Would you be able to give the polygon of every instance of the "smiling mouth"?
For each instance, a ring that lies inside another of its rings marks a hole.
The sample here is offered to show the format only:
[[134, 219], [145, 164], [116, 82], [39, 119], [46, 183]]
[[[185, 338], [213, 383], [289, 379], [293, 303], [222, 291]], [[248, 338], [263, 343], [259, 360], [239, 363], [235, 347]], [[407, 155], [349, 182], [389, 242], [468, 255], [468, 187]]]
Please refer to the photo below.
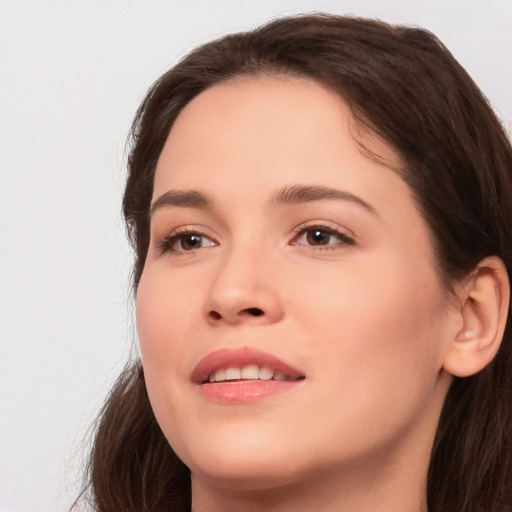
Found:
[[215, 351], [204, 357], [197, 365], [191, 375], [191, 382], [198, 385], [204, 397], [211, 401], [223, 404], [240, 404], [254, 402], [268, 396], [281, 394], [297, 387], [306, 377], [304, 373], [291, 366], [273, 355], [251, 347], [239, 347], [237, 348], [226, 348]]
[[270, 353], [249, 347], [239, 347], [237, 348], [226, 348], [214, 351], [204, 357], [194, 369], [191, 375], [192, 382], [198, 384], [230, 382], [242, 380], [247, 381], [263, 381], [294, 382], [305, 378], [304, 374]]
[[304, 376], [288, 375], [282, 371], [276, 370], [268, 366], [262, 366], [255, 364], [250, 364], [239, 367], [229, 367], [219, 369], [209, 374], [208, 378], [202, 383], [219, 383], [226, 382], [249, 381], [266, 381], [293, 382], [303, 380]]

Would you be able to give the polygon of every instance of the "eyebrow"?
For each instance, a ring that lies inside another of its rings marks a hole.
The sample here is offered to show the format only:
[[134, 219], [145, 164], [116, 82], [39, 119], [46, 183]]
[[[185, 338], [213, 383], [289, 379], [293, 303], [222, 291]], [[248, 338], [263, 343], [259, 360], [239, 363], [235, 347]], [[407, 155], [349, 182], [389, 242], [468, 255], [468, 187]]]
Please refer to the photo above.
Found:
[[[322, 186], [298, 185], [294, 185], [281, 188], [272, 198], [271, 202], [274, 206], [299, 204], [321, 200], [337, 200], [350, 201], [363, 207], [372, 213], [376, 214], [376, 209], [361, 198], [349, 192], [328, 187]], [[186, 190], [182, 191], [174, 190], [170, 190], [161, 195], [158, 199], [154, 201], [150, 208], [150, 215], [153, 216], [156, 211], [162, 208], [171, 206], [189, 208], [209, 209], [213, 208], [213, 201], [207, 196], [202, 193], [195, 190]]]
[[274, 205], [289, 204], [298, 204], [321, 200], [340, 200], [353, 202], [363, 207], [372, 213], [377, 214], [376, 209], [371, 205], [359, 197], [349, 192], [322, 186], [296, 185], [288, 187], [284, 187], [273, 197], [272, 201]]
[[205, 209], [208, 208], [212, 208], [213, 204], [209, 198], [200, 192], [192, 190], [180, 191], [172, 190], [164, 193], [151, 205], [150, 214], [152, 217], [158, 209], [171, 206], [195, 208]]

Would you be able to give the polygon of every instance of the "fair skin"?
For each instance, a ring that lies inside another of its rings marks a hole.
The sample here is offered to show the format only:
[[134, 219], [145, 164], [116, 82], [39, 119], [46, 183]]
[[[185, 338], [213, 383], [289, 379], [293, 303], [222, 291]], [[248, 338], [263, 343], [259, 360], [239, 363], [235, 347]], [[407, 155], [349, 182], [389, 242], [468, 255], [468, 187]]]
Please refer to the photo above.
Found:
[[[367, 158], [353, 137], [354, 123], [347, 107], [338, 96], [314, 82], [286, 77], [239, 78], [206, 90], [187, 105], [174, 124], [157, 165], [154, 188], [150, 246], [137, 297], [137, 321], [146, 382], [153, 410], [163, 431], [176, 453], [192, 471], [193, 512], [276, 511], [419, 512], [425, 509], [425, 480], [429, 457], [441, 408], [452, 378], [451, 374], [472, 373], [494, 356], [497, 344], [470, 343], [482, 329], [480, 301], [470, 299], [473, 281], [494, 297], [495, 281], [475, 278], [456, 288], [457, 301], [446, 290], [435, 267], [430, 234], [407, 185], [392, 168], [400, 168], [400, 160], [387, 145], [365, 137], [365, 141], [389, 166]], [[209, 384], [212, 372], [247, 363], [272, 366], [271, 356], [284, 363], [293, 382], [236, 378]], [[238, 348], [259, 350], [246, 362]], [[458, 354], [456, 342], [464, 347], [466, 367]], [[504, 326], [486, 323], [497, 337]], [[481, 360], [468, 356], [469, 345]]]

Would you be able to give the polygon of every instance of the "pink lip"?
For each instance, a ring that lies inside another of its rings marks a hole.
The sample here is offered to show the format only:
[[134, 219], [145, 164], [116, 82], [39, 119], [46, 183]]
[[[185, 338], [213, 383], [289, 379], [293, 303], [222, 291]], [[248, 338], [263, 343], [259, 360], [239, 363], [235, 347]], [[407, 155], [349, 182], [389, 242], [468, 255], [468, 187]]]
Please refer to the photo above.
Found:
[[[211, 401], [222, 403], [245, 403], [260, 399], [266, 396], [284, 392], [300, 384], [304, 379], [304, 374], [269, 353], [248, 347], [242, 347], [234, 349], [223, 349], [215, 351], [207, 355], [200, 361], [192, 372], [191, 379], [195, 384], [199, 384], [203, 395]], [[208, 379], [211, 374], [220, 369], [232, 367], [242, 367], [250, 364], [256, 364], [261, 367], [266, 366], [271, 368], [297, 380], [290, 381], [258, 380], [209, 383]]]
[[300, 371], [292, 367], [276, 357], [268, 353], [248, 347], [242, 347], [234, 349], [221, 349], [213, 352], [204, 357], [197, 365], [193, 371], [191, 377], [194, 383], [202, 384], [207, 382], [210, 374], [222, 368], [235, 367], [241, 367], [245, 365], [254, 364], [261, 366], [266, 366], [271, 368], [293, 378], [305, 377]]

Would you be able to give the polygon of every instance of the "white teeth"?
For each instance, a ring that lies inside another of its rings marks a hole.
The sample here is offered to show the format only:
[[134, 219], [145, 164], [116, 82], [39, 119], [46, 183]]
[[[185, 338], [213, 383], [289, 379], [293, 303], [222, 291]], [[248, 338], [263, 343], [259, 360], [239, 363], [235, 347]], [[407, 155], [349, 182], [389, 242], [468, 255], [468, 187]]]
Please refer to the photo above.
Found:
[[210, 383], [215, 382], [220, 382], [238, 380], [271, 380], [272, 378], [277, 381], [293, 381], [297, 379], [290, 377], [279, 371], [275, 371], [271, 368], [266, 366], [260, 367], [255, 364], [251, 364], [241, 367], [243, 368], [232, 367], [220, 369], [209, 375], [208, 380]]
[[241, 372], [240, 368], [227, 368], [225, 372], [225, 380], [237, 380], [241, 378]]
[[223, 369], [219, 369], [221, 370], [217, 370], [214, 375], [214, 381], [217, 382], [223, 381], [226, 380], [225, 374], [225, 370]]
[[269, 380], [273, 378], [274, 372], [271, 368], [267, 367], [262, 367], [259, 371], [259, 379], [262, 380]]
[[241, 378], [244, 379], [249, 379], [254, 380], [259, 379], [260, 375], [260, 371], [258, 365], [247, 365], [249, 366], [244, 366], [241, 371]]

